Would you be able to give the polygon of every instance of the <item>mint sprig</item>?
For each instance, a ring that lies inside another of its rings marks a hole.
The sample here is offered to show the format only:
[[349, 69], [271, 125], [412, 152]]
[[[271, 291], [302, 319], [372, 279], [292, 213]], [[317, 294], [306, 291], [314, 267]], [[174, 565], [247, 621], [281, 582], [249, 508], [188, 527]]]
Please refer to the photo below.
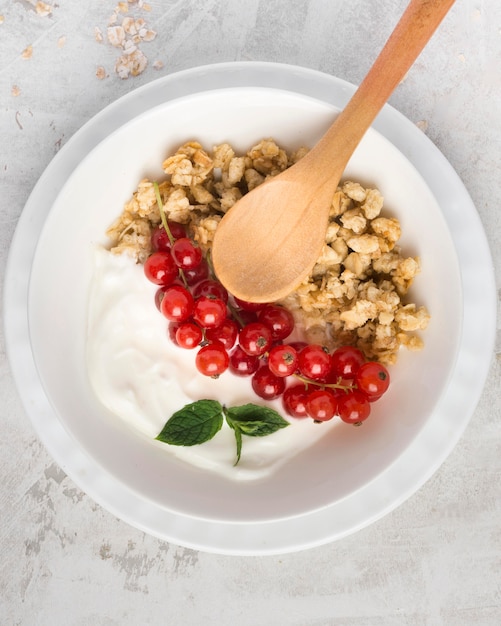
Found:
[[242, 443], [242, 435], [257, 437], [267, 436], [289, 425], [289, 422], [282, 418], [278, 412], [270, 408], [251, 404], [228, 408], [214, 400], [203, 399], [189, 404], [173, 414], [166, 423], [156, 439], [166, 444], [181, 446], [191, 446], [201, 444], [213, 438], [221, 428], [224, 418], [234, 432], [236, 443], [236, 458], [235, 465], [237, 465], [241, 457]]

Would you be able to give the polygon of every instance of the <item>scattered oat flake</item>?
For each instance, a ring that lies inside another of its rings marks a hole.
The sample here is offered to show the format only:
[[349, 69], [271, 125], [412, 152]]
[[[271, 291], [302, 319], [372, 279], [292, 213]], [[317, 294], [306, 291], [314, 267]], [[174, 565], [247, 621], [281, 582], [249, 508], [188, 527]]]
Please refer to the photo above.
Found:
[[142, 6], [143, 10], [148, 12], [152, 10], [152, 9], [151, 5], [147, 3], [143, 3]]
[[38, 15], [43, 16], [47, 16], [52, 13], [52, 6], [44, 2], [40, 1], [38, 1], [35, 6], [35, 10]]
[[118, 58], [115, 66], [115, 70], [121, 79], [125, 79], [131, 76], [137, 76], [143, 72], [147, 65], [147, 58], [138, 48], [130, 54], [125, 54]]
[[126, 43], [126, 44], [123, 49], [125, 54], [129, 55], [133, 53], [137, 50], [137, 46], [130, 40], [129, 39]]
[[120, 12], [125, 13], [127, 13], [129, 9], [128, 4], [128, 2], [119, 2], [117, 6], [117, 8]]
[[148, 42], [154, 40], [157, 34], [156, 31], [152, 30], [146, 30], [145, 34], [142, 36], [142, 40], [146, 42]]
[[96, 70], [96, 77], [100, 80], [104, 80], [102, 79], [106, 78], [106, 72], [104, 67], [103, 66], [99, 66]]
[[95, 40], [100, 43], [103, 42], [103, 34], [100, 28], [96, 26], [94, 29], [94, 32]]
[[466, 61], [466, 58], [464, 54], [462, 54], [462, 53], [458, 55], [458, 59], [463, 63], [467, 62]]
[[156, 70], [162, 69], [164, 67], [164, 63], [160, 60], [158, 60], [153, 63], [152, 67]]
[[30, 45], [26, 47], [21, 54], [21, 57], [24, 59], [30, 59], [32, 56], [33, 50], [32, 45]]
[[115, 47], [122, 47], [125, 41], [125, 34], [124, 29], [120, 26], [111, 26], [107, 28], [107, 36], [109, 43]]
[[11, 89], [11, 95], [14, 97], [16, 97], [20, 95], [21, 91], [20, 89], [17, 85], [13, 85]]
[[123, 21], [122, 22], [122, 27], [127, 34], [132, 35], [136, 35], [137, 31], [135, 22], [134, 18], [130, 17], [124, 17]]
[[421, 120], [417, 122], [416, 125], [421, 131], [426, 132], [428, 128], [429, 125], [427, 120]]
[[0, 24], [3, 24], [5, 19], [3, 15], [0, 15]]
[[62, 36], [58, 39], [57, 43], [57, 47], [60, 48], [64, 47], [64, 46], [66, 42], [66, 36]]

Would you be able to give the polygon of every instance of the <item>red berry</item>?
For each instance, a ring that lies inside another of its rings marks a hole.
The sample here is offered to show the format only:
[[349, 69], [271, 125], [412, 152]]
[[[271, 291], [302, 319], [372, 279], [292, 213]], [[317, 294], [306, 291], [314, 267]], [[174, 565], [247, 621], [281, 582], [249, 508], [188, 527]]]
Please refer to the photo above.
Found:
[[171, 244], [168, 235], [163, 226], [159, 226], [152, 231], [151, 238], [151, 243], [153, 251], [162, 251], [166, 252], [170, 250]]
[[201, 348], [196, 355], [196, 366], [199, 372], [204, 375], [216, 378], [228, 368], [229, 364], [229, 356], [223, 345], [218, 342], [213, 342]]
[[206, 330], [206, 338], [210, 341], [218, 341], [222, 343], [226, 350], [230, 350], [235, 344], [238, 334], [238, 324], [233, 320], [227, 318], [216, 328], [210, 328]]
[[364, 393], [368, 398], [370, 400], [375, 400], [382, 396], [388, 388], [390, 383], [390, 378], [388, 370], [381, 364], [377, 362], [371, 361], [361, 366], [358, 370], [355, 378], [358, 389]]
[[290, 342], [287, 344], [295, 349], [298, 354], [302, 349], [308, 345], [307, 342], [301, 341], [296, 341], [294, 342]]
[[308, 396], [308, 387], [303, 383], [298, 383], [287, 388], [284, 392], [282, 400], [285, 411], [290, 415], [297, 418], [308, 417], [308, 414], [306, 408], [306, 404]]
[[251, 311], [239, 310], [235, 316], [241, 328], [242, 328], [251, 323], [257, 322], [257, 314]]
[[182, 286], [178, 285], [173, 285], [166, 289], [160, 305], [160, 309], [162, 313], [169, 321], [180, 322], [186, 321], [192, 314], [194, 302], [190, 292]]
[[310, 344], [303, 348], [299, 354], [298, 359], [298, 367], [301, 374], [306, 378], [317, 381], [324, 381], [328, 376], [331, 369], [331, 356], [326, 352], [322, 346], [314, 344]]
[[275, 305], [269, 305], [258, 312], [258, 320], [269, 327], [271, 329], [273, 341], [282, 340], [289, 336], [291, 334], [294, 327], [294, 319], [291, 313], [283, 307]]
[[164, 252], [153, 252], [146, 260], [144, 264], [144, 272], [147, 279], [157, 285], [168, 285], [172, 283], [178, 275], [178, 269], [170, 253]]
[[182, 269], [190, 269], [196, 267], [202, 260], [202, 250], [197, 246], [187, 237], [182, 237], [184, 238], [177, 239], [172, 246], [171, 253], [176, 265]]
[[202, 330], [196, 324], [189, 322], [185, 322], [180, 324], [176, 331], [176, 341], [179, 346], [186, 349], [193, 349], [199, 345], [202, 340], [203, 336]]
[[227, 314], [227, 308], [225, 302], [219, 299], [202, 296], [195, 301], [193, 311], [193, 319], [203, 328], [216, 328], [221, 325], [226, 318]]
[[289, 345], [278, 345], [271, 349], [268, 356], [268, 365], [271, 372], [280, 377], [286, 377], [294, 374], [297, 368], [298, 357], [295, 349]]
[[269, 305], [266, 303], [262, 303], [248, 302], [240, 299], [234, 296], [234, 300], [237, 307], [241, 309], [246, 311], [255, 312], [259, 311]]
[[316, 421], [327, 421], [333, 418], [336, 413], [338, 404], [336, 396], [328, 389], [318, 389], [309, 393], [306, 403], [306, 408], [308, 415]]
[[154, 301], [155, 299], [155, 304], [159, 311], [161, 310], [161, 303], [164, 296], [165, 292], [169, 287], [177, 285], [185, 287], [183, 283], [178, 277], [169, 285], [161, 287], [156, 291]]
[[239, 339], [239, 343], [243, 351], [252, 356], [260, 356], [267, 352], [271, 346], [272, 342], [272, 332], [267, 326], [259, 322], [255, 322], [247, 325], [240, 331]]
[[178, 345], [176, 336], [177, 330], [181, 324], [182, 323], [174, 322], [170, 322], [168, 325], [168, 335], [171, 341], [176, 345]]
[[334, 351], [331, 357], [332, 361], [332, 373], [335, 378], [352, 379], [355, 377], [357, 371], [365, 362], [365, 356], [358, 348], [351, 346], [342, 346]]
[[230, 355], [230, 370], [235, 374], [239, 376], [249, 376], [253, 374], [258, 370], [260, 363], [259, 357], [249, 355], [243, 351], [241, 347], [237, 345]]
[[283, 378], [275, 376], [266, 365], [259, 368], [252, 378], [252, 386], [255, 393], [260, 397], [267, 400], [271, 400], [280, 396], [285, 391], [285, 383]]
[[337, 408], [339, 416], [344, 422], [354, 424], [361, 422], [368, 418], [370, 414], [370, 404], [366, 396], [361, 391], [353, 390], [338, 396], [338, 408]]
[[178, 222], [169, 220], [167, 223], [171, 234], [174, 240], [186, 237], [186, 226]]
[[208, 264], [206, 260], [202, 258], [201, 262], [195, 267], [186, 269], [183, 269], [184, 276], [186, 281], [188, 285], [192, 286], [203, 280], [207, 279], [209, 275], [209, 268]]
[[228, 293], [224, 286], [217, 281], [209, 279], [205, 279], [198, 283], [193, 289], [193, 297], [196, 299], [202, 296], [217, 298], [227, 303], [228, 301]]
[[169, 287], [161, 287], [156, 291], [155, 296], [155, 305], [160, 312], [161, 308], [161, 302], [165, 293], [165, 290]]

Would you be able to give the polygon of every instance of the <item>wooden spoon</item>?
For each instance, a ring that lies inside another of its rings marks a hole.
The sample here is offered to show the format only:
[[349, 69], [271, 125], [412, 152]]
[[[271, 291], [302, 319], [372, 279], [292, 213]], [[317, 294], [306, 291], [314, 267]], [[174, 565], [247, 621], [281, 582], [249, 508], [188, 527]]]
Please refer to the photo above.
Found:
[[231, 293], [244, 301], [271, 302], [286, 296], [308, 276], [320, 254], [324, 243], [331, 201], [347, 163], [366, 131], [395, 88], [404, 77], [452, 5], [455, 0], [412, 0], [376, 61], [352, 98], [316, 146], [304, 157], [291, 167], [248, 193], [231, 208], [221, 221], [215, 236], [212, 253], [213, 263], [218, 278]]

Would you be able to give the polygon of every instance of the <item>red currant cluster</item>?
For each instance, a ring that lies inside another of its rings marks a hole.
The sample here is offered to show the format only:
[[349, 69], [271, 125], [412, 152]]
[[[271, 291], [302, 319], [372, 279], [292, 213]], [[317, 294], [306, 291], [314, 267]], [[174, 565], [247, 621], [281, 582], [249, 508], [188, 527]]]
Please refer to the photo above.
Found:
[[[385, 367], [376, 362], [367, 361], [361, 351], [351, 346], [344, 346], [330, 353], [320, 345], [297, 342], [284, 343], [294, 329], [293, 315], [282, 306], [246, 302], [230, 295], [221, 283], [211, 277], [210, 268], [200, 249], [188, 237], [183, 225], [168, 221], [168, 231], [161, 226], [152, 233], [152, 253], [144, 264], [145, 276], [158, 287], [155, 298], [156, 305], [169, 322], [169, 335], [172, 341], [182, 348], [198, 349], [195, 361], [198, 371], [207, 376], [216, 377], [228, 370], [239, 376], [252, 376], [252, 389], [261, 398], [271, 400], [282, 396], [283, 407], [289, 415], [296, 417], [310, 417], [317, 421], [327, 421], [337, 415], [347, 423], [360, 423], [370, 415], [370, 403], [379, 399], [389, 386], [389, 374]], [[287, 385], [288, 377], [295, 377], [296, 382]]]

